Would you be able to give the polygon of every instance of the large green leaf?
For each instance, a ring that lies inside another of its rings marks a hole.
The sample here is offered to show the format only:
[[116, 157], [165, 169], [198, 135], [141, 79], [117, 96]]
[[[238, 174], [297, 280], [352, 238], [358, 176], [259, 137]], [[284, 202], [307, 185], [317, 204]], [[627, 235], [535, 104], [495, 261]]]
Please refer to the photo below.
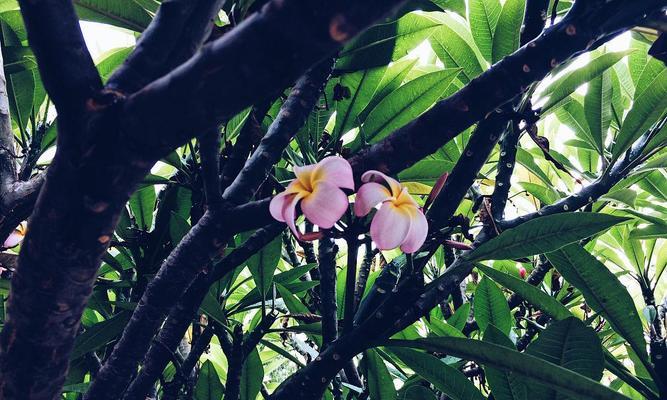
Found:
[[428, 38], [440, 24], [438, 20], [431, 18], [427, 13], [409, 13], [396, 21], [375, 26], [369, 29], [357, 38], [351, 41], [341, 52], [335, 67], [340, 70], [353, 71], [385, 65], [390, 61], [401, 58], [420, 43]]
[[438, 337], [413, 340], [390, 340], [384, 343], [388, 346], [400, 346], [418, 348], [450, 355], [477, 362], [483, 365], [519, 374], [531, 380], [559, 391], [574, 398], [596, 400], [604, 399], [613, 400], [627, 400], [628, 398], [610, 388], [582, 375], [534, 356], [518, 352], [506, 347], [477, 340], [448, 337]]
[[131, 312], [123, 311], [106, 320], [98, 323], [88, 328], [80, 335], [76, 338], [73, 349], [70, 355], [70, 360], [74, 360], [109, 343], [117, 337], [122, 331], [129, 320]]
[[650, 90], [646, 90], [639, 95], [635, 100], [633, 106], [628, 113], [618, 134], [612, 150], [613, 155], [613, 159], [620, 157], [627, 149], [631, 147], [632, 143], [644, 133], [663, 116], [667, 113], [667, 69], [663, 69], [661, 73], [654, 78], [650, 85]]
[[[495, 399], [500, 400], [523, 400], [527, 399], [527, 388], [521, 376], [510, 371], [504, 371], [488, 366], [484, 369], [489, 386]], [[484, 334], [483, 341], [501, 346], [514, 350], [515, 348], [511, 340], [493, 325], [489, 325]]]
[[136, 223], [139, 229], [146, 231], [150, 230], [153, 220], [153, 215], [156, 199], [155, 187], [151, 185], [137, 191], [130, 197], [129, 206]]
[[96, 66], [101, 78], [105, 83], [117, 67], [121, 65], [134, 48], [132, 47], [125, 47], [121, 48], [114, 49], [106, 53], [102, 60]]
[[199, 376], [194, 389], [194, 396], [195, 400], [217, 400], [221, 399], [224, 393], [224, 389], [216, 370], [213, 364], [210, 360], [206, 360], [201, 367], [199, 371]]
[[475, 292], [473, 309], [475, 317], [481, 331], [485, 331], [489, 325], [493, 325], [502, 331], [506, 336], [509, 332], [512, 325], [512, 316], [507, 301], [502, 292], [495, 283], [488, 278], [484, 277], [480, 282]]
[[513, 53], [518, 48], [520, 43], [521, 29], [523, 21], [525, 9], [525, 0], [506, 0], [501, 11], [493, 38], [492, 58], [492, 62], [496, 63], [506, 56]]
[[565, 306], [553, 297], [524, 281], [503, 272], [478, 264], [477, 268], [489, 277], [501, 285], [514, 292], [536, 308], [547, 314], [553, 318], [560, 320], [571, 316], [571, 314]]
[[398, 176], [401, 181], [408, 182], [417, 182], [429, 185], [434, 184], [444, 173], [451, 172], [455, 164], [449, 161], [443, 160], [426, 159], [416, 163], [415, 165], [401, 172]]
[[590, 81], [594, 78], [598, 76], [618, 62], [631, 52], [629, 51], [621, 51], [619, 52], [611, 52], [605, 53], [592, 60], [584, 66], [573, 71], [566, 73], [562, 76], [553, 82], [540, 94], [539, 98], [542, 99], [548, 98], [546, 102], [542, 107], [542, 112], [545, 112], [574, 92], [577, 88]]
[[396, 347], [391, 349], [394, 354], [410, 368], [422, 377], [431, 383], [439, 390], [445, 393], [454, 400], [483, 400], [484, 398], [472, 382], [468, 380], [462, 372], [446, 364], [437, 358], [429, 354], [407, 348]]
[[482, 73], [486, 66], [483, 56], [475, 44], [471, 34], [466, 25], [461, 22], [460, 19], [451, 14], [446, 14], [439, 17], [443, 23], [430, 37], [431, 46], [441, 61], [449, 68], [461, 68], [463, 73], [459, 78], [465, 83]]
[[605, 317], [615, 331], [625, 338], [634, 350], [645, 360], [647, 359], [646, 346], [643, 334], [641, 321], [631, 296], [615, 275], [603, 264], [578, 244], [573, 244], [558, 250], [547, 254], [548, 259], [561, 274], [564, 279], [581, 291], [588, 304], [591, 308]]
[[255, 347], [248, 355], [243, 366], [241, 376], [240, 395], [239, 400], [255, 400], [259, 394], [264, 376], [264, 368], [259, 353]]
[[100, 23], [109, 24], [139, 32], [143, 31], [153, 19], [150, 14], [133, 0], [73, 0], [78, 15], [81, 19]]
[[361, 144], [360, 137], [364, 137], [369, 142], [376, 142], [387, 136], [392, 132], [413, 120], [431, 107], [458, 75], [459, 69], [447, 69], [424, 75], [405, 84], [384, 98], [369, 114], [361, 130], [360, 136], [353, 146], [358, 148]]
[[[568, 318], [551, 324], [548, 328], [540, 333], [537, 339], [528, 346], [526, 353], [543, 359], [549, 362], [560, 366], [596, 381], [601, 379], [604, 368], [604, 357], [602, 345], [595, 331], [575, 317]], [[556, 391], [538, 384], [531, 389], [531, 399], [565, 399], [569, 397], [561, 395]]]
[[275, 270], [280, 260], [282, 247], [282, 241], [279, 235], [261, 250], [253, 255], [247, 262], [248, 267], [252, 275], [258, 290], [265, 296], [271, 286]]
[[400, 87], [408, 74], [418, 62], [418, 59], [414, 58], [405, 58], [389, 65], [371, 100], [358, 117], [360, 122], [363, 123], [366, 119], [368, 115], [377, 105], [381, 101], [388, 95]]
[[570, 212], [540, 217], [526, 222], [514, 228], [506, 230], [498, 236], [479, 246], [468, 255], [469, 261], [476, 261], [492, 259], [515, 259], [553, 251], [573, 242], [596, 234], [628, 219], [605, 214], [579, 212], [575, 213]]
[[598, 150], [602, 147], [598, 145], [599, 141], [595, 139], [588, 121], [589, 117], [583, 105], [578, 100], [572, 99], [556, 110], [555, 113], [561, 122], [566, 125], [574, 131], [576, 136], [586, 142], [590, 147], [588, 148]]
[[494, 35], [501, 12], [502, 8], [499, 0], [468, 0], [468, 19], [474, 41], [485, 59], [489, 61], [492, 59], [492, 51], [494, 39]]
[[612, 115], [612, 85], [611, 72], [613, 71], [608, 70], [591, 80], [589, 84], [587, 93], [584, 100], [584, 106], [586, 118], [592, 135], [593, 142], [598, 154], [603, 154], [605, 139], [611, 123]]
[[337, 138], [352, 128], [360, 124], [359, 115], [370, 102], [384, 75], [386, 67], [380, 67], [347, 74], [341, 77], [339, 85], [349, 90], [349, 95], [336, 102], [336, 125], [334, 135]]
[[371, 399], [384, 400], [396, 400], [396, 391], [391, 376], [383, 360], [374, 349], [370, 349], [364, 352], [364, 360], [367, 372], [368, 388]]

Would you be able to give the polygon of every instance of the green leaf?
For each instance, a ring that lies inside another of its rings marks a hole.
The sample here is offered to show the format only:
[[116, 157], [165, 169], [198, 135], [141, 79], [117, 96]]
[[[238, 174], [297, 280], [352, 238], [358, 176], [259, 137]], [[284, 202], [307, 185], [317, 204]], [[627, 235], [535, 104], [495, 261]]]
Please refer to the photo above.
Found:
[[[364, 124], [361, 128], [363, 135], [368, 142], [376, 142], [384, 138], [397, 129], [405, 125], [429, 109], [438, 99], [456, 77], [459, 71], [454, 69], [447, 69], [424, 75], [405, 84], [387, 96], [370, 112]], [[359, 148], [362, 143], [358, 139], [353, 147]]]
[[390, 340], [385, 343], [386, 346], [400, 346], [418, 348], [450, 355], [477, 362], [485, 366], [490, 366], [502, 370], [520, 374], [526, 378], [559, 391], [574, 398], [596, 400], [604, 399], [613, 400], [627, 400], [628, 398], [610, 388], [582, 375], [534, 356], [518, 352], [506, 347], [477, 340], [447, 337], [438, 337], [413, 340]]
[[603, 264], [578, 244], [573, 244], [559, 250], [547, 254], [548, 259], [561, 274], [564, 279], [580, 290], [587, 302], [593, 310], [603, 315], [615, 331], [627, 340], [630, 345], [644, 360], [648, 359], [641, 321], [637, 312], [632, 298], [618, 278]]
[[446, 364], [437, 358], [429, 354], [407, 348], [394, 347], [390, 349], [398, 358], [419, 375], [431, 383], [439, 390], [445, 393], [454, 400], [482, 400], [485, 399], [472, 382], [468, 380], [462, 372]]
[[590, 149], [595, 150], [599, 149], [597, 140], [593, 139], [593, 134], [588, 122], [588, 116], [584, 106], [577, 99], [572, 99], [556, 110], [555, 113], [559, 120], [573, 130], [578, 138], [582, 139], [588, 144]]
[[130, 317], [131, 313], [123, 311], [108, 319], [91, 326], [75, 339], [74, 347], [70, 355], [70, 360], [74, 360], [107, 344], [116, 338], [122, 332]]
[[468, 0], [468, 19], [472, 33], [473, 38], [483, 56], [487, 60], [492, 60], [492, 51], [494, 40], [494, 35], [501, 12], [502, 8], [499, 0]]
[[455, 163], [445, 160], [424, 159], [418, 162], [411, 167], [399, 173], [398, 177], [400, 181], [409, 182], [417, 182], [429, 185], [433, 185], [444, 173], [451, 172], [455, 164]]
[[409, 13], [396, 21], [372, 27], [357, 38], [351, 41], [341, 52], [336, 64], [336, 70], [353, 71], [386, 65], [391, 61], [401, 58], [431, 35], [440, 24], [437, 20], [430, 17], [428, 13]]
[[605, 72], [591, 80], [589, 84], [587, 93], [584, 99], [584, 106], [586, 118], [592, 135], [593, 142], [598, 154], [603, 154], [605, 141], [612, 117], [612, 88], [611, 71], [605, 71]]
[[476, 320], [482, 332], [491, 324], [495, 326], [499, 329], [507, 336], [512, 326], [512, 316], [507, 301], [502, 292], [495, 283], [485, 277], [480, 282], [475, 292], [473, 309]]
[[172, 211], [171, 212], [169, 223], [169, 233], [172, 244], [176, 246], [188, 232], [191, 228], [190, 223], [186, 220], [180, 215]]
[[361, 123], [365, 122], [368, 115], [377, 105], [382, 100], [393, 91], [399, 88], [409, 73], [419, 60], [415, 58], [405, 58], [389, 65], [371, 100], [358, 117]]
[[459, 331], [463, 329], [466, 324], [470, 314], [471, 303], [467, 302], [462, 304], [447, 321], [447, 323], [453, 326], [459, 330]]
[[147, 232], [152, 227], [153, 217], [153, 212], [155, 207], [156, 195], [154, 186], [148, 186], [137, 191], [130, 197], [129, 206], [138, 228]]
[[258, 290], [265, 296], [270, 288], [275, 270], [280, 260], [282, 247], [281, 237], [278, 236], [258, 252], [253, 255], [247, 262], [248, 267], [252, 275]]
[[[561, 366], [596, 381], [601, 379], [604, 368], [604, 355], [602, 345], [596, 333], [592, 328], [585, 326], [583, 322], [573, 316], [554, 323], [540, 333], [537, 339], [528, 346], [526, 353], [543, 359], [553, 364]], [[531, 389], [531, 397], [538, 399], [568, 399], [552, 389], [537, 385]]]
[[361, 122], [358, 117], [371, 100], [377, 89], [385, 73], [386, 67], [380, 67], [347, 74], [341, 77], [339, 85], [343, 86], [350, 91], [350, 96], [342, 99], [336, 102], [336, 125], [333, 137], [337, 138], [354, 127], [358, 126]]
[[123, 63], [129, 54], [133, 51], [134, 47], [127, 47], [121, 48], [114, 49], [106, 53], [102, 60], [96, 66], [101, 77], [104, 83], [106, 82], [114, 71]]
[[645, 90], [634, 102], [624, 121], [612, 150], [612, 155], [614, 160], [621, 156], [626, 150], [630, 148], [634, 141], [644, 133], [663, 116], [667, 113], [667, 69], [665, 69], [650, 83], [650, 90]]
[[37, 86], [36, 79], [36, 70], [25, 70], [7, 76], [7, 94], [9, 98], [10, 109], [10, 113], [13, 120], [21, 129], [25, 129], [27, 125], [35, 105], [35, 95]]
[[224, 389], [216, 370], [213, 364], [210, 360], [206, 360], [202, 365], [199, 371], [199, 376], [194, 389], [194, 396], [196, 400], [218, 400], [222, 398], [224, 393]]
[[383, 360], [374, 349], [370, 349], [364, 352], [364, 357], [365, 365], [367, 370], [368, 388], [371, 399], [384, 400], [396, 400], [396, 391], [391, 376]]
[[142, 31], [150, 24], [152, 17], [147, 11], [132, 0], [73, 0], [78, 15], [80, 19], [112, 25], [138, 32]]
[[520, 44], [521, 28], [523, 22], [525, 9], [525, 0], [506, 0], [504, 4], [498, 20], [493, 39], [492, 62], [496, 63], [506, 56], [511, 54], [518, 49]]
[[431, 46], [440, 60], [444, 63], [447, 68], [461, 68], [463, 73], [459, 78], [465, 84], [483, 72], [486, 66], [484, 58], [475, 44], [467, 27], [457, 18], [450, 14], [445, 14], [440, 16], [443, 24], [433, 34], [430, 38]]
[[592, 236], [628, 219], [605, 214], [579, 212], [575, 213], [570, 212], [540, 217], [526, 222], [514, 228], [506, 230], [498, 236], [479, 246], [468, 255], [469, 261], [476, 261], [492, 259], [512, 259], [521, 258], [553, 251], [573, 242]]
[[542, 311], [552, 317], [558, 320], [567, 318], [572, 315], [566, 307], [553, 297], [542, 291], [536, 287], [522, 280], [505, 273], [483, 265], [479, 264], [476, 267], [487, 276], [506, 288], [511, 290], [536, 308]]
[[659, 224], [650, 224], [650, 225], [632, 230], [629, 236], [630, 239], [636, 239], [641, 240], [663, 238], [667, 238], [667, 225]]
[[242, 368], [240, 392], [240, 400], [255, 400], [259, 394], [264, 376], [264, 368], [259, 353], [255, 347], [248, 355]]
[[548, 99], [542, 107], [542, 113], [544, 113], [574, 92], [579, 87], [595, 78], [611, 67], [633, 51], [629, 50], [630, 51], [608, 52], [592, 60], [584, 66], [575, 70], [565, 74], [550, 84], [539, 96], [540, 101], [548, 97]]
[[[495, 368], [486, 366], [484, 369], [488, 384], [495, 399], [500, 400], [525, 400], [527, 397], [527, 388], [523, 381], [522, 377], [512, 372], [499, 370]], [[493, 325], [489, 325], [484, 334], [483, 341], [501, 346], [514, 350], [514, 345], [510, 339]]]

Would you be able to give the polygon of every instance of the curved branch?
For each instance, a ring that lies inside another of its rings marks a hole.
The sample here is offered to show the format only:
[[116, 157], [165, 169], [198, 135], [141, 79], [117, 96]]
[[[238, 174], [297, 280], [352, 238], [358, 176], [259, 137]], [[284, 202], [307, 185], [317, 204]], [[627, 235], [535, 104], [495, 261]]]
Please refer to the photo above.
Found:
[[21, 0], [19, 4], [28, 35], [28, 40], [37, 60], [40, 73], [44, 85], [60, 114], [68, 114], [69, 117], [80, 118], [76, 113], [82, 113], [86, 108], [87, 101], [95, 96], [102, 88], [102, 83], [96, 68], [85, 43], [74, 8], [70, 0], [45, 0], [39, 1]]
[[133, 93], [152, 81], [162, 76], [191, 57], [200, 47], [210, 34], [213, 23], [213, 19], [222, 6], [223, 0], [165, 0], [161, 4], [154, 19], [139, 39], [134, 50], [128, 57], [121, 67], [116, 70], [107, 83], [107, 87], [125, 93]]
[[[252, 15], [223, 37], [203, 47], [198, 54], [172, 72], [150, 84], [129, 98], [124, 107], [123, 129], [128, 132], [142, 132], [134, 137], [138, 149], [150, 149], [149, 157], [159, 157], [186, 141], [193, 131], [200, 132], [236, 114], [246, 107], [279, 94], [319, 61], [333, 54], [342, 44], [406, 0], [376, 0], [342, 1], [316, 0], [305, 2], [297, 0], [275, 0], [268, 3], [258, 12]], [[189, 98], [188, 102], [173, 101], [174, 98]], [[230, 60], [243, 60], [243, 62], [230, 62]]]

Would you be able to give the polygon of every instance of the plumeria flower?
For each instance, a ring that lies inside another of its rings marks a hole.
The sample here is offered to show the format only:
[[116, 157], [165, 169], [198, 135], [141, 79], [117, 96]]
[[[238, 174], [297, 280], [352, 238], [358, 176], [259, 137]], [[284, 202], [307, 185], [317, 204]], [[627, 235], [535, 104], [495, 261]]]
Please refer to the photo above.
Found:
[[342, 157], [327, 157], [316, 164], [293, 168], [296, 178], [288, 186], [285, 191], [275, 196], [270, 203], [270, 211], [272, 216], [279, 221], [286, 222], [294, 234], [301, 239], [305, 238], [296, 227], [297, 207], [299, 203], [302, 212], [309, 221], [323, 229], [330, 229], [342, 217], [348, 208], [348, 196], [342, 189], [354, 190], [354, 182], [351, 165]]
[[371, 223], [370, 231], [371, 237], [380, 250], [389, 250], [400, 246], [401, 250], [406, 253], [415, 253], [425, 241], [428, 230], [427, 221], [421, 209], [405, 188], [396, 180], [380, 172], [371, 170], [363, 174], [361, 179], [364, 184], [359, 188], [354, 206], [355, 215], [364, 216], [370, 213], [376, 206], [381, 205]]
[[2, 247], [4, 249], [8, 249], [13, 248], [19, 245], [22, 241], [25, 235], [26, 231], [26, 227], [25, 223], [21, 223], [20, 225], [16, 227], [13, 231], [4, 241]]

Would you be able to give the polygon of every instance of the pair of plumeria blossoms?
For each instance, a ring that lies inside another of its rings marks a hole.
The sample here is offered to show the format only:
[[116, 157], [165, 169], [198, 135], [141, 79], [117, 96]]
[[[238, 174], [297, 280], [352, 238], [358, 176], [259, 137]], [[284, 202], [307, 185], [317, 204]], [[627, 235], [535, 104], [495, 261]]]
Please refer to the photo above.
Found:
[[[349, 204], [348, 195], [342, 189], [354, 190], [354, 180], [351, 165], [342, 157], [328, 157], [316, 164], [293, 168], [296, 177], [287, 187], [285, 191], [275, 196], [270, 203], [270, 213], [277, 221], [286, 222], [296, 237], [302, 239], [316, 238], [322, 235], [302, 234], [296, 225], [297, 211], [298, 205], [306, 219], [321, 229], [331, 229], [348, 209]], [[378, 171], [370, 170], [363, 174], [361, 178], [362, 184], [356, 194], [354, 205], [354, 214], [358, 217], [363, 217], [379, 206], [371, 222], [370, 235], [379, 250], [389, 250], [398, 247], [405, 253], [415, 253], [425, 241], [428, 231], [427, 221], [421, 208], [411, 196], [406, 188], [394, 179]]]

